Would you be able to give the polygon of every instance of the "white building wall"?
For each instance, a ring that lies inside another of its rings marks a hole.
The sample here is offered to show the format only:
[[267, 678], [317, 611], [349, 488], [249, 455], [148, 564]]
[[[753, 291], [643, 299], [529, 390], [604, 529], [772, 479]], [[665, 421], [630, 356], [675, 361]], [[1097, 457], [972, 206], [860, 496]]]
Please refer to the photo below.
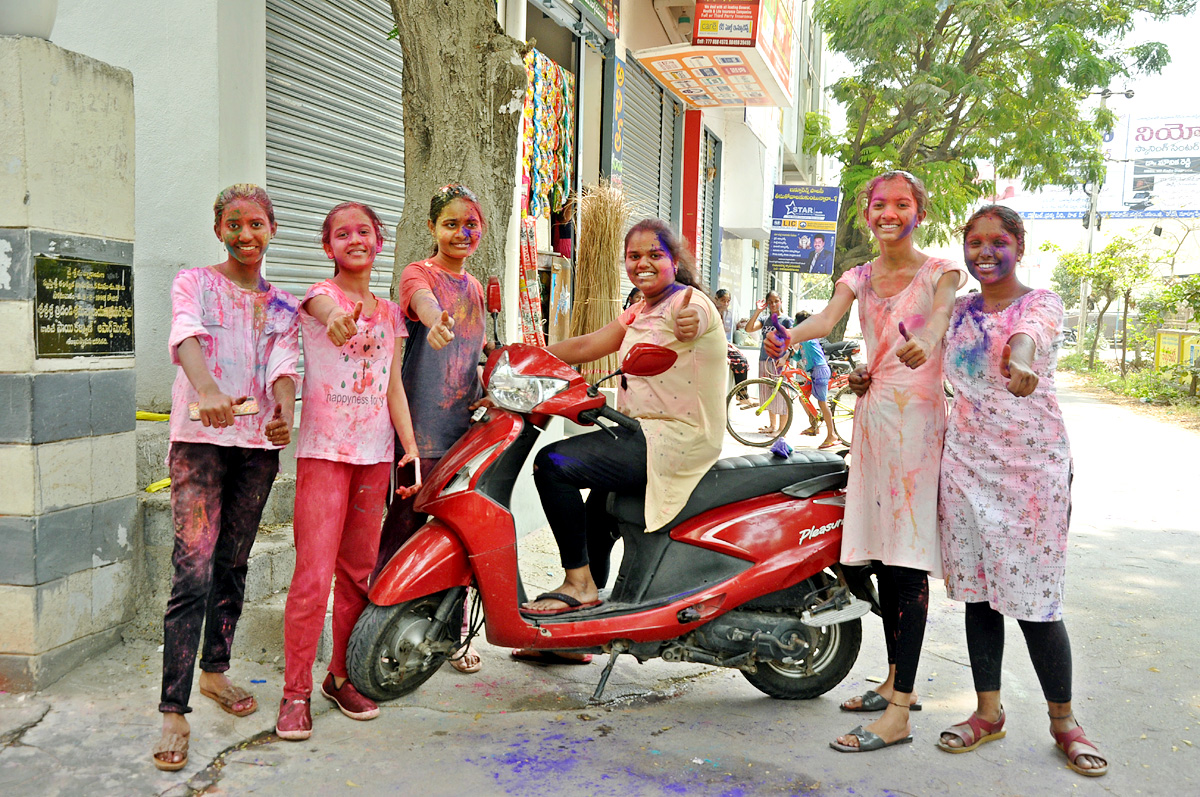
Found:
[[265, 182], [265, 0], [202, 0], [165, 4], [158, 0], [61, 0], [52, 39], [61, 46], [127, 69], [133, 73], [136, 122], [135, 164], [136, 178], [134, 275], [137, 394], [139, 408], [167, 410], [176, 367], [170, 364], [166, 346], [171, 320], [170, 285], [178, 269], [211, 264], [224, 259], [223, 247], [213, 233], [212, 202], [219, 190], [232, 182]]

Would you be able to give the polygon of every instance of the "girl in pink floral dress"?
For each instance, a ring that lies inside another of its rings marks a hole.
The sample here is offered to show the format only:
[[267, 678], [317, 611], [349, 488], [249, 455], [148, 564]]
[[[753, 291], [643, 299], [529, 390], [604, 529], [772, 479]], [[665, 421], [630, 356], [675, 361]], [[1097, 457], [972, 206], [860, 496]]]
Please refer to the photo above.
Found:
[[843, 564], [873, 564], [878, 580], [889, 666], [889, 676], [879, 687], [842, 704], [843, 711], [885, 711], [877, 721], [841, 737], [830, 745], [841, 752], [865, 752], [910, 741], [909, 711], [921, 709], [913, 691], [928, 607], [928, 576], [942, 574], [936, 515], [938, 474], [945, 423], [945, 404], [942, 391], [942, 338], [948, 325], [955, 292], [966, 276], [953, 262], [929, 257], [914, 248], [912, 232], [925, 217], [928, 195], [922, 183], [908, 172], [895, 171], [874, 178], [859, 197], [862, 214], [880, 248], [880, 257], [843, 274], [827, 307], [791, 330], [790, 344], [825, 336], [857, 299], [868, 365], [860, 381], [870, 380], [871, 390], [859, 400], [854, 427], [841, 556]]
[[1000, 690], [1005, 616], [1014, 617], [1021, 627], [1049, 708], [1052, 735], [1073, 770], [1092, 777], [1106, 774], [1108, 764], [1075, 721], [1071, 710], [1071, 653], [1062, 613], [1070, 500], [1071, 456], [1064, 423], [1055, 396], [1054, 375], [1064, 307], [1055, 292], [1029, 289], [1018, 281], [1016, 267], [1024, 251], [1025, 233], [1020, 217], [1007, 207], [991, 205], [977, 211], [964, 228], [964, 251], [968, 270], [981, 283], [981, 293], [964, 296], [956, 302], [946, 345], [945, 371], [955, 390], [942, 458], [939, 506], [943, 558], [948, 595], [966, 603], [966, 635], [977, 697], [977, 710], [969, 719], [944, 731], [937, 746], [950, 753], [963, 753], [1005, 735]]

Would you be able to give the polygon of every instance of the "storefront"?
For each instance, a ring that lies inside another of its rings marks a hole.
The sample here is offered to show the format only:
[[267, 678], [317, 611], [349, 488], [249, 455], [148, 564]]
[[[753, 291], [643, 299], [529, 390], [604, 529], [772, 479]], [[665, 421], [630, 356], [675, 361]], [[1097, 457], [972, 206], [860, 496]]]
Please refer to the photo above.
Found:
[[[324, 0], [266, 0], [266, 184], [276, 210], [278, 233], [272, 244], [265, 275], [269, 281], [301, 297], [311, 284], [332, 275], [319, 243], [321, 223], [331, 207], [343, 201], [361, 201], [376, 210], [388, 230], [395, 230], [404, 203], [404, 149], [401, 86], [401, 54], [398, 42], [386, 38], [386, 32], [395, 26], [387, 0], [344, 0], [340, 14], [331, 15]], [[393, 241], [388, 240], [373, 269], [371, 288], [384, 297], [390, 290]]]

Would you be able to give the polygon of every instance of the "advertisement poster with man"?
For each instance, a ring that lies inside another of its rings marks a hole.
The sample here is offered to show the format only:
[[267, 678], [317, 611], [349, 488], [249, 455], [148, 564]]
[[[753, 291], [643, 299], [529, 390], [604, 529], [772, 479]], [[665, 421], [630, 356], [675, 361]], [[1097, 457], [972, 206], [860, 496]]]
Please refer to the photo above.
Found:
[[768, 270], [780, 272], [822, 274], [832, 274], [840, 198], [840, 189], [836, 187], [793, 185], [775, 185], [767, 263]]

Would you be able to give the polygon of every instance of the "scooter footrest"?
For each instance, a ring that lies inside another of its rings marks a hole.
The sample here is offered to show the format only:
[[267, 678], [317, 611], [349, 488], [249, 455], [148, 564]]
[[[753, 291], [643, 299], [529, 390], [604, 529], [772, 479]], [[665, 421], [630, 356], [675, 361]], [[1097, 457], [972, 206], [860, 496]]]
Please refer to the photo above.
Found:
[[815, 613], [807, 610], [802, 613], [801, 620], [806, 626], [819, 627], [838, 624], [860, 618], [870, 612], [870, 603], [852, 598], [848, 604], [839, 609], [832, 605], [826, 609], [821, 610]]

